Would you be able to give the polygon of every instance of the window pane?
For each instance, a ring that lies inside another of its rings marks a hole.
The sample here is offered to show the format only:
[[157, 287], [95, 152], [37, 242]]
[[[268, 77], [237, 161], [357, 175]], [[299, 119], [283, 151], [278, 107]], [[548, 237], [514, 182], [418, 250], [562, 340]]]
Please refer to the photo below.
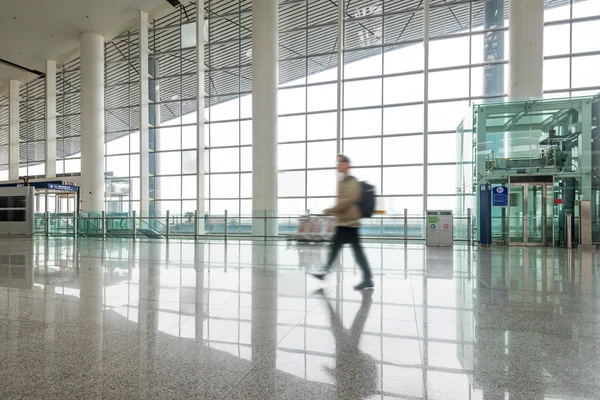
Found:
[[168, 152], [166, 153], [155, 153], [157, 169], [157, 175], [168, 175], [181, 174], [181, 152]]
[[129, 137], [130, 136], [126, 135], [118, 139], [110, 140], [106, 144], [106, 155], [118, 154], [122, 154], [129, 153]]
[[194, 149], [190, 151], [182, 151], [182, 174], [195, 174], [197, 169], [197, 156], [196, 158], [197, 153]]
[[218, 174], [216, 175], [211, 175], [211, 198], [239, 198], [239, 174]]
[[563, 59], [544, 60], [543, 68], [543, 90], [548, 90], [569, 89], [569, 58]]
[[214, 149], [210, 150], [210, 172], [230, 172], [239, 171], [239, 148], [228, 148], [226, 149]]
[[421, 196], [409, 197], [387, 197], [377, 198], [378, 204], [377, 208], [380, 209], [379, 203], [381, 203], [381, 207], [385, 210], [388, 215], [403, 215], [405, 209], [407, 209], [408, 215], [422, 215], [423, 211], [423, 197]]
[[[456, 134], [452, 133], [453, 134], [441, 134], [429, 135], [428, 140], [428, 162], [431, 163], [457, 162]], [[447, 167], [447, 169], [452, 169], [455, 167]]]
[[236, 122], [218, 123], [210, 123], [210, 147], [229, 146], [239, 145], [239, 122], [235, 121]]
[[181, 148], [180, 135], [181, 127], [170, 127], [168, 128], [163, 128], [155, 129], [156, 137], [155, 142], [156, 150], [175, 150]]
[[343, 111], [344, 120], [343, 129], [343, 136], [346, 137], [373, 136], [381, 134], [381, 109], [370, 109], [366, 110]]
[[305, 139], [306, 117], [303, 115], [299, 116], [281, 117], [278, 118], [278, 138], [279, 142], [301, 141]]
[[240, 178], [241, 190], [240, 197], [243, 198], [251, 198], [252, 196], [252, 174], [250, 173], [242, 173], [244, 174], [240, 174]]
[[469, 111], [469, 103], [466, 101], [459, 101], [457, 102], [433, 103], [429, 105], [428, 123], [429, 127], [429, 132], [442, 131], [455, 131], [461, 120], [466, 116]]
[[239, 200], [210, 200], [210, 215], [223, 215], [226, 210], [230, 214], [235, 215], [239, 213]]
[[327, 208], [332, 207], [335, 203], [335, 198], [331, 197], [327, 197], [323, 198], [307, 198], [307, 210], [313, 213], [320, 213]]
[[113, 176], [118, 177], [129, 177], [129, 155], [124, 155], [122, 156], [112, 156], [106, 157], [106, 172], [112, 172]]
[[415, 164], [419, 164], [423, 162], [423, 135], [414, 135], [412, 136], [406, 136], [386, 138], [383, 139], [383, 164], [388, 165]]
[[235, 98], [235, 99], [224, 102], [211, 107], [211, 121], [216, 121], [237, 119], [239, 114], [239, 109], [240, 105], [239, 102], [239, 98]]
[[295, 169], [301, 169], [305, 168], [306, 162], [306, 146], [304, 142], [299, 144], [285, 144], [279, 145], [278, 152], [278, 167], [280, 170]]
[[384, 104], [397, 104], [423, 101], [424, 95], [424, 81], [423, 74], [417, 74], [413, 75], [409, 75], [389, 78], [384, 78]]
[[135, 131], [137, 132], [133, 132], [129, 135], [130, 143], [130, 152], [133, 153], [139, 153], [140, 151], [140, 135], [139, 131]]
[[418, 43], [400, 47], [393, 50], [389, 50], [384, 53], [384, 74], [390, 74], [414, 71], [419, 71], [423, 70], [424, 56], [424, 49], [422, 43]]
[[381, 188], [381, 177], [382, 171], [380, 167], [375, 168], [353, 168], [351, 173], [354, 177], [360, 181], [366, 181], [375, 186], [376, 188], [376, 194], [380, 194]]
[[595, 86], [600, 86], [600, 74], [597, 72], [600, 71], [600, 57], [598, 54], [593, 56], [579, 57], [574, 57], [572, 61], [572, 82], [573, 88]]
[[[353, 51], [345, 54], [343, 74], [345, 79], [359, 78], [364, 77], [381, 75], [382, 71], [382, 58], [380, 49], [370, 49], [368, 50]], [[348, 63], [347, 60], [353, 60], [353, 59], [358, 61]]]
[[415, 166], [413, 167], [393, 167], [383, 168], [383, 180], [382, 195], [401, 195], [410, 194], [423, 195], [423, 167], [419, 166]]
[[279, 216], [285, 215], [289, 215], [296, 216], [305, 212], [305, 199], [278, 199]]
[[179, 199], [181, 194], [181, 176], [175, 176], [173, 177], [161, 177], [151, 178], [155, 180], [154, 186], [155, 190], [154, 194], [156, 199]]
[[182, 199], [197, 199], [197, 175], [191, 176], [182, 176]]
[[381, 165], [381, 138], [375, 138], [373, 139], [366, 139], [344, 140], [343, 145], [343, 151], [351, 160], [352, 166], [366, 166]]
[[450, 166], [428, 166], [428, 194], [455, 194], [457, 190], [456, 185], [456, 176], [457, 174], [456, 167]]
[[[166, 216], [168, 210], [171, 216], [177, 216], [181, 215], [181, 201], [155, 201], [155, 208], [158, 212], [157, 211], [157, 215], [162, 217]], [[160, 222], [165, 223], [165, 219]]]
[[461, 69], [457, 70], [433, 72], [429, 73], [429, 99], [433, 100], [468, 97], [469, 95], [469, 69]]
[[[197, 125], [192, 125], [190, 126], [186, 126], [182, 127], [182, 149], [195, 149], [197, 146]], [[206, 131], [205, 134], [206, 136]]]
[[307, 160], [308, 163], [307, 168], [334, 168], [336, 164], [337, 149], [337, 145], [335, 141], [329, 141], [325, 142], [313, 142], [307, 144], [308, 153]]
[[[482, 67], [476, 67], [471, 69], [471, 97], [502, 95], [508, 92], [508, 67], [507, 63], [502, 65], [489, 65]], [[490, 85], [489, 87], [485, 88], [487, 93], [484, 92], [484, 76], [485, 72], [491, 75], [498, 74], [504, 74], [504, 83], [502, 88], [497, 89]]]
[[308, 121], [307, 140], [329, 139], [337, 138], [337, 128], [336, 113], [320, 113], [318, 114], [312, 114], [307, 116]]
[[361, 107], [381, 105], [381, 100], [382, 82], [380, 78], [375, 79], [371, 79], [344, 83], [344, 107], [347, 108]]
[[337, 170], [319, 170], [315, 171], [307, 171], [307, 196], [333, 196], [336, 194], [337, 180]]
[[[600, 7], [598, 1], [587, 0], [589, 1], [573, 1], [573, 18], [581, 18], [585, 17], [596, 16], [600, 14]], [[567, 17], [568, 19], [568, 7], [563, 7], [567, 9], [566, 10]]]
[[280, 172], [278, 182], [278, 193], [279, 197], [296, 197], [305, 195], [305, 171], [291, 172]]
[[308, 87], [308, 111], [316, 111], [335, 110], [337, 107], [337, 84], [327, 84]]
[[469, 54], [470, 50], [469, 43], [469, 37], [460, 37], [458, 38], [454, 38], [438, 40], [431, 40], [429, 51], [430, 56], [429, 61], [429, 68], [440, 68], [454, 66], [465, 65], [469, 65]]
[[65, 162], [65, 173], [80, 173], [81, 171], [81, 159], [66, 159]]
[[130, 176], [140, 176], [140, 156], [138, 155], [131, 155], [130, 158]]
[[241, 162], [240, 171], [248, 171], [248, 172], [252, 171], [253, 166], [253, 162], [252, 147], [243, 147], [240, 149], [241, 153]]
[[305, 112], [306, 92], [306, 87], [301, 87], [300, 88], [284, 89], [279, 89], [278, 94], [278, 112], [280, 115]]
[[413, 106], [404, 106], [384, 108], [383, 133], [384, 135], [391, 134], [416, 133], [423, 133], [424, 113], [424, 105], [415, 105]]
[[[570, 42], [569, 38], [570, 36], [570, 24], [563, 24], [544, 27], [544, 41], [543, 52], [544, 56], [549, 56], [565, 54], [569, 54]], [[575, 25], [573, 31], [575, 34]], [[576, 44], [574, 43], [574, 52]]]
[[242, 121], [240, 125], [241, 127], [241, 140], [240, 144], [243, 145], [248, 145], [252, 144], [252, 121]]

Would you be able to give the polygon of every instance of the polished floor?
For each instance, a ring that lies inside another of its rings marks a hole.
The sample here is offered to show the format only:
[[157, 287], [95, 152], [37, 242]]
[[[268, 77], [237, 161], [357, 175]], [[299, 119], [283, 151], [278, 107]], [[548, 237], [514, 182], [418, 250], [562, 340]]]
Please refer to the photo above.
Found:
[[487, 399], [600, 399], [600, 304], [596, 254], [558, 249], [510, 248], [429, 248], [396, 244], [368, 244], [367, 253], [375, 274], [376, 290], [362, 293], [351, 290], [360, 277], [349, 248], [343, 253], [336, 271], [324, 284], [307, 275], [307, 270], [322, 265], [327, 251], [321, 247], [239, 242], [180, 243], [78, 240], [41, 240], [0, 239], [0, 399]]

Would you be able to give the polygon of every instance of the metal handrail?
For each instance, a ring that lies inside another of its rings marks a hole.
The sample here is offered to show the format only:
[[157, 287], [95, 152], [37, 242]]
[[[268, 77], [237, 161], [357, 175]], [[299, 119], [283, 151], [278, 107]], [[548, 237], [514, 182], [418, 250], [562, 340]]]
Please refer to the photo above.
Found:
[[[124, 217], [114, 217], [103, 215], [99, 217], [81, 217], [74, 215], [73, 220], [74, 227], [73, 234], [87, 236], [96, 236], [100, 235], [104, 238], [107, 233], [107, 221], [117, 219], [121, 220], [121, 224], [131, 221], [133, 228], [131, 232], [127, 232], [117, 235], [109, 234], [112, 236], [137, 238], [141, 236], [137, 230], [138, 224], [149, 228], [162, 238], [168, 239], [173, 238], [179, 239], [208, 237], [221, 238], [248, 238], [277, 239], [288, 238], [290, 234], [269, 235], [266, 228], [270, 219], [284, 222], [281, 226], [294, 229], [297, 224], [292, 222], [292, 218], [301, 218], [309, 215], [254, 216], [250, 215], [238, 215], [230, 216], [227, 212], [223, 215], [206, 215], [195, 212], [193, 217], [174, 216], [163, 222], [166, 217], [139, 217], [135, 215]], [[361, 226], [367, 230], [375, 230], [379, 229], [379, 233], [372, 235], [366, 232], [365, 239], [403, 240], [406, 244], [409, 240], [425, 240], [425, 229], [426, 215], [409, 215], [405, 209], [403, 215], [376, 215]], [[466, 229], [466, 237], [456, 237], [454, 241], [472, 244], [473, 230], [471, 209], [467, 215], [456, 215], [452, 217], [459, 227], [455, 232], [460, 232]], [[209, 223], [207, 232], [201, 233], [197, 228], [201, 222], [219, 219], [219, 225], [223, 223], [223, 232], [211, 231], [211, 224]], [[250, 228], [250, 233], [242, 232], [252, 225], [256, 219], [264, 221], [264, 233], [260, 235], [253, 235]], [[36, 217], [45, 221], [45, 231], [36, 233], [48, 236], [57, 235], [63, 232], [50, 232], [47, 228], [54, 215], [46, 213], [43, 217]], [[170, 225], [171, 219], [191, 222], [184, 225], [189, 228], [193, 223], [193, 231], [187, 233], [183, 230], [177, 230], [177, 226], [181, 228], [183, 224]], [[229, 226], [231, 220], [236, 220], [238, 225], [237, 232], [231, 232]], [[410, 234], [410, 230], [416, 228], [420, 234], [416, 236]], [[81, 224], [91, 229], [79, 230], [80, 220], [84, 220]], [[398, 232], [390, 234], [390, 229], [394, 230], [394, 226]], [[155, 228], [164, 228], [164, 233]]]

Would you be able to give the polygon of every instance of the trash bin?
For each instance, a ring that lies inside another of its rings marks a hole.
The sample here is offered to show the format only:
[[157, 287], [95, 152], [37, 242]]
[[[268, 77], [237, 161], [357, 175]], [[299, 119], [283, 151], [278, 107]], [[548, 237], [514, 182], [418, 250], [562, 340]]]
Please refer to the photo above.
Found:
[[427, 219], [426, 244], [429, 246], [448, 247], [453, 245], [453, 212], [450, 210], [432, 210], [427, 212]]

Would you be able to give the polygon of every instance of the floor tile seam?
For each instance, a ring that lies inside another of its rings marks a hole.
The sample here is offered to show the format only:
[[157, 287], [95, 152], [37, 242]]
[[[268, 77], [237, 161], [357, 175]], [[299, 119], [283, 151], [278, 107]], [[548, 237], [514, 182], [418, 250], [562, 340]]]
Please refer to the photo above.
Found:
[[[418, 340], [418, 343], [421, 361], [421, 371], [423, 379], [422, 382], [423, 397], [426, 399], [428, 398], [426, 380], [426, 373], [424, 365], [423, 345], [421, 344], [421, 340]], [[413, 308], [415, 323], [416, 328], [418, 337], [422, 336], [419, 330], [419, 322], [417, 318], [417, 312], [415, 303], [415, 297], [413, 285], [413, 281], [410, 279], [410, 285], [413, 302]]]
[[232, 392], [236, 390], [241, 383], [245, 380], [254, 372], [256, 368], [260, 366], [264, 360], [265, 360], [276, 352], [279, 346], [295, 329], [299, 328], [302, 322], [306, 321], [307, 316], [311, 311], [310, 311], [305, 314], [305, 316], [298, 321], [276, 344], [275, 346], [256, 362], [256, 363], [236, 384], [226, 393], [220, 399], [224, 399], [228, 397]]

